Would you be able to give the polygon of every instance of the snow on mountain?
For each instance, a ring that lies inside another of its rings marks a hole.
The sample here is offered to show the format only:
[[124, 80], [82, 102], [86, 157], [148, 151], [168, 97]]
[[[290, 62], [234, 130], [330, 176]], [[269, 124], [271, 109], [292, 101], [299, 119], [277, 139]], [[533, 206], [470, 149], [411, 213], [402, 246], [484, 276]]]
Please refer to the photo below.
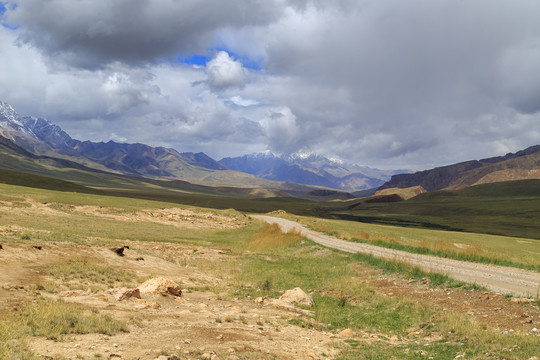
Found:
[[343, 190], [361, 190], [380, 186], [396, 172], [375, 169], [349, 164], [335, 158], [329, 159], [322, 155], [311, 152], [303, 152], [282, 156], [278, 156], [269, 152], [251, 154], [233, 158], [225, 158], [219, 161], [229, 169], [244, 172], [258, 176], [264, 179], [294, 182], [303, 184], [321, 186]]
[[24, 125], [19, 114], [14, 110], [10, 104], [0, 101], [0, 127], [4, 130], [8, 132], [20, 132], [29, 135], [33, 135]]
[[70, 145], [74, 140], [58, 126], [43, 118], [31, 117], [23, 117], [21, 120], [27, 130], [31, 132], [39, 139], [46, 142], [65, 149], [70, 147]]

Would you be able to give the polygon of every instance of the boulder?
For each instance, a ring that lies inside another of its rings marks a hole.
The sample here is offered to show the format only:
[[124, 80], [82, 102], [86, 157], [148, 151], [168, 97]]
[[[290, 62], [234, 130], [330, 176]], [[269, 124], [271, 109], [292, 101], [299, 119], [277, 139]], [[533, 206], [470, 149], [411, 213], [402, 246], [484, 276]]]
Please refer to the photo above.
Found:
[[182, 294], [181, 290], [178, 284], [171, 280], [161, 277], [150, 279], [145, 282], [138, 287], [140, 293], [157, 294], [165, 295], [170, 294], [177, 296], [181, 296]]
[[268, 298], [264, 297], [262, 303], [263, 306], [268, 306], [283, 310], [294, 312], [304, 315], [309, 316], [313, 316], [315, 313], [312, 311], [301, 309], [286, 301], [275, 299]]
[[140, 290], [137, 288], [132, 289], [124, 287], [120, 287], [122, 288], [118, 288], [110, 289], [108, 292], [114, 295], [114, 296], [117, 301], [121, 301], [130, 298], [136, 298], [141, 299]]
[[287, 291], [278, 299], [286, 302], [297, 305], [302, 305], [310, 307], [313, 307], [315, 304], [312, 298], [307, 294], [306, 294], [301, 288], [297, 287]]

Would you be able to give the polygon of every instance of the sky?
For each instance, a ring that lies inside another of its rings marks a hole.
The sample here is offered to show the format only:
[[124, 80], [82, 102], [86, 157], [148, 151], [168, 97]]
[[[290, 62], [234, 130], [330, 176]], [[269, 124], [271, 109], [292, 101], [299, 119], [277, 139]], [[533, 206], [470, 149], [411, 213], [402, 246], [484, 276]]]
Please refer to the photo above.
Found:
[[264, 151], [281, 154], [316, 153], [361, 165], [390, 169], [424, 169], [467, 160], [502, 155], [540, 143], [540, 0], [262, 0], [0, 0], [0, 100], [10, 103], [21, 115], [44, 116], [78, 140], [136, 142], [173, 148], [181, 152], [203, 152], [216, 159]]

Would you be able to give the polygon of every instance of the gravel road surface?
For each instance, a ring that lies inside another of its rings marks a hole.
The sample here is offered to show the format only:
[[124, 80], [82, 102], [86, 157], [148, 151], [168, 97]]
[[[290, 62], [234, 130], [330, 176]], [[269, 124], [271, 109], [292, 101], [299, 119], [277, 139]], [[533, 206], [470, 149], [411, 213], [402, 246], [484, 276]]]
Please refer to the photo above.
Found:
[[324, 246], [351, 253], [362, 253], [369, 254], [375, 257], [403, 262], [420, 268], [425, 271], [445, 274], [455, 279], [484, 286], [494, 291], [505, 293], [511, 293], [521, 296], [530, 296], [539, 297], [540, 289], [540, 273], [509, 267], [482, 264], [455, 260], [426, 255], [415, 254], [361, 243], [356, 243], [343, 240], [311, 230], [296, 222], [280, 218], [263, 215], [250, 215], [254, 218], [259, 219], [271, 224], [277, 224], [285, 233], [295, 229], [305, 237]]

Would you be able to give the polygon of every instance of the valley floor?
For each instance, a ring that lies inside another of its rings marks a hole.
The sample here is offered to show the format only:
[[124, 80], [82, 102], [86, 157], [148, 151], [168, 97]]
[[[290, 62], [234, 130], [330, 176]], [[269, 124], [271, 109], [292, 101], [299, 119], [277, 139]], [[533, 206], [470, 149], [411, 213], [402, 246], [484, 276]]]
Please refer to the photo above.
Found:
[[[8, 360], [115, 359], [237, 359], [486, 359], [537, 359], [540, 342], [540, 309], [538, 300], [511, 297], [492, 291], [484, 291], [453, 283], [434, 284], [427, 274], [416, 276], [386, 271], [351, 254], [324, 247], [294, 232], [285, 234], [276, 226], [271, 226], [233, 210], [220, 211], [141, 200], [57, 192], [17, 187], [0, 184], [0, 281], [0, 358]], [[119, 287], [136, 288], [146, 281], [158, 277], [170, 279], [182, 287], [182, 296], [141, 294], [142, 299], [130, 298], [119, 300], [115, 297]], [[315, 307], [283, 306], [270, 300], [295, 287], [300, 287], [314, 298]], [[123, 257], [113, 251], [124, 246]]]

